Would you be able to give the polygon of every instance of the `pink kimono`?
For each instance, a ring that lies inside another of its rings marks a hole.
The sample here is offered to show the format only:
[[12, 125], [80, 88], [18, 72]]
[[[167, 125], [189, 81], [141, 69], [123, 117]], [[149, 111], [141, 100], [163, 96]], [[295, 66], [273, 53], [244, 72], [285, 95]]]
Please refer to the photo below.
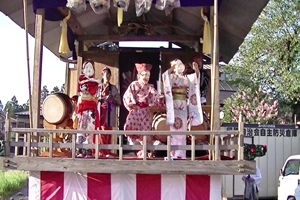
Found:
[[[123, 97], [123, 101], [124, 105], [129, 112], [126, 121], [124, 129], [128, 130], [151, 131], [151, 126], [150, 113], [149, 106], [163, 106], [159, 99], [159, 95], [155, 88], [154, 88], [152, 84], [147, 84], [143, 86], [137, 81], [135, 81], [130, 84]], [[134, 144], [137, 139], [142, 143], [142, 135], [127, 135], [128, 139], [131, 144]], [[132, 105], [136, 105], [138, 109], [134, 110]]]

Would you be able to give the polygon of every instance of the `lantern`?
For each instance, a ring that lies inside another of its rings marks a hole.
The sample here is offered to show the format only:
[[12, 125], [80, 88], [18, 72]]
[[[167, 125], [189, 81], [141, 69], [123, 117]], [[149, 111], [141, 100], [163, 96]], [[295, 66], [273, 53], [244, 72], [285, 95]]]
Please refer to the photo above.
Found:
[[155, 5], [157, 9], [161, 10], [165, 10], [166, 15], [170, 14], [173, 9], [176, 8], [181, 7], [180, 0], [157, 0]]
[[90, 0], [89, 2], [91, 7], [96, 14], [101, 14], [107, 12], [108, 12], [108, 11], [110, 7], [110, 1], [108, 0]]
[[86, 10], [86, 1], [84, 0], [68, 0], [66, 6], [67, 7], [77, 12], [81, 12]]
[[152, 1], [153, 0], [135, 0], [136, 15], [139, 17], [140, 16], [144, 13], [146, 13], [151, 9]]

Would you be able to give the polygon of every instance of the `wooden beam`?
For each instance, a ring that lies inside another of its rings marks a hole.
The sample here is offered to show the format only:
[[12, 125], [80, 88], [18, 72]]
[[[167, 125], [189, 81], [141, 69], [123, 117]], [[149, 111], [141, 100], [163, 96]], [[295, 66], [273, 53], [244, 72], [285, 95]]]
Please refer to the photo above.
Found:
[[44, 20], [45, 10], [43, 9], [37, 9], [36, 13], [35, 28], [35, 39], [34, 60], [33, 78], [32, 107], [32, 122], [33, 128], [38, 128], [40, 123], [39, 124], [40, 116], [40, 95], [41, 87], [42, 67], [43, 46], [44, 32], [43, 34], [44, 24]]
[[219, 161], [197, 160], [193, 161], [189, 160], [171, 160], [167, 161], [161, 160], [128, 160], [106, 159], [94, 160], [96, 159], [83, 159], [61, 158], [24, 157], [18, 156], [13, 157], [0, 157], [0, 163], [4, 163], [0, 166], [0, 170], [12, 169], [30, 171], [51, 171], [68, 172], [103, 173], [126, 174], [189, 174], [232, 175], [255, 174], [256, 161], [240, 161], [230, 160], [232, 161], [225, 160]]
[[11, 127], [10, 118], [9, 111], [10, 113], [9, 109], [6, 114], [5, 125], [5, 136], [4, 141], [5, 139], [5, 145], [4, 143], [5, 147], [5, 156], [10, 156], [10, 138], [11, 134], [10, 136], [11, 130], [10, 132]]
[[179, 42], [193, 42], [199, 40], [199, 36], [195, 35], [162, 35], [142, 36], [130, 36], [110, 35], [80, 35], [82, 36], [78, 36], [77, 40], [80, 41], [92, 41], [94, 42], [99, 41], [97, 42], [110, 41], [114, 42], [123, 41], [160, 41]]
[[[148, 22], [142, 21], [123, 21], [121, 25], [119, 26], [122, 27], [127, 27], [129, 23], [147, 24], [152, 25], [154, 27], [165, 27], [167, 28], [171, 26], [175, 26], [175, 24], [174, 23], [169, 21], [167, 22], [151, 21], [146, 21]], [[103, 24], [106, 26], [117, 26], [117, 21], [112, 21], [108, 20], [110, 21], [105, 21]]]
[[69, 89], [70, 85], [70, 71], [69, 64], [67, 61], [65, 68], [66, 68], [65, 71], [66, 69], [65, 74], [65, 80], [64, 91], [65, 89], [64, 93], [68, 95], [70, 95], [70, 87]]

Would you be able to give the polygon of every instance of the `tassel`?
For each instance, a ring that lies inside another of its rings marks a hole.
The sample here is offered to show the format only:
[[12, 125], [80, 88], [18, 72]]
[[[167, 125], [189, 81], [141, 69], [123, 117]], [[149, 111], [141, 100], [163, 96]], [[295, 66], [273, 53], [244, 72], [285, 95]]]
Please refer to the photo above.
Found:
[[118, 26], [119, 28], [122, 23], [123, 21], [123, 8], [117, 8], [117, 20]]
[[203, 38], [203, 50], [202, 50], [204, 54], [211, 54], [211, 39], [210, 28], [210, 24], [207, 18], [203, 13], [203, 9], [201, 7], [201, 16], [204, 21], [204, 25]]
[[68, 14], [62, 21], [61, 24], [62, 25], [60, 41], [59, 48], [58, 52], [60, 53], [58, 54], [66, 54], [68, 53], [68, 49], [67, 32], [67, 22], [69, 19], [71, 15], [71, 11], [69, 9]]

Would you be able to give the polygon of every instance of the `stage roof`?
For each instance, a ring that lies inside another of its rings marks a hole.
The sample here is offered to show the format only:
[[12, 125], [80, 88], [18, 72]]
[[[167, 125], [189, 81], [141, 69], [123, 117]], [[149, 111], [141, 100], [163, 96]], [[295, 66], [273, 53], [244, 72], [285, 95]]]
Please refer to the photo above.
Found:
[[[111, 0], [111, 5], [108, 13], [96, 15], [88, 4], [86, 11], [79, 13], [72, 11], [72, 15], [79, 24], [84, 34], [91, 35], [105, 35], [112, 34], [117, 35], [124, 34], [128, 28], [128, 22], [139, 23], [152, 24], [154, 28], [153, 30], [156, 35], [165, 35], [169, 34], [176, 35], [198, 36], [201, 37], [203, 32], [203, 21], [200, 14], [201, 6], [196, 6], [202, 3], [209, 4], [214, 0], [198, 0], [199, 4], [194, 0], [183, 0], [182, 7], [173, 9], [172, 15], [166, 16], [165, 12], [155, 8], [155, 4], [153, 3], [150, 11], [140, 18], [136, 17], [134, 1], [131, 0], [128, 10], [124, 15], [123, 26], [120, 28], [117, 27], [117, 10], [113, 5]], [[249, 1], [241, 0], [223, 0], [219, 2], [219, 44], [220, 60], [228, 63], [237, 51], [239, 47], [248, 33], [261, 12], [268, 2], [268, 0], [253, 0]], [[61, 31], [60, 21], [52, 21], [46, 20], [44, 30], [44, 45], [53, 53], [58, 56], [58, 48]], [[19, 26], [24, 28], [23, 21], [23, 1], [2, 0], [0, 3], [0, 10]], [[28, 29], [30, 34], [34, 37], [34, 25], [35, 17], [33, 7], [38, 7], [44, 0], [28, 0]], [[195, 44], [183, 41], [175, 43], [183, 47], [193, 48]], [[66, 0], [50, 0], [54, 2], [63, 2]], [[56, 13], [49, 10], [45, 13], [49, 16], [49, 12]]]

